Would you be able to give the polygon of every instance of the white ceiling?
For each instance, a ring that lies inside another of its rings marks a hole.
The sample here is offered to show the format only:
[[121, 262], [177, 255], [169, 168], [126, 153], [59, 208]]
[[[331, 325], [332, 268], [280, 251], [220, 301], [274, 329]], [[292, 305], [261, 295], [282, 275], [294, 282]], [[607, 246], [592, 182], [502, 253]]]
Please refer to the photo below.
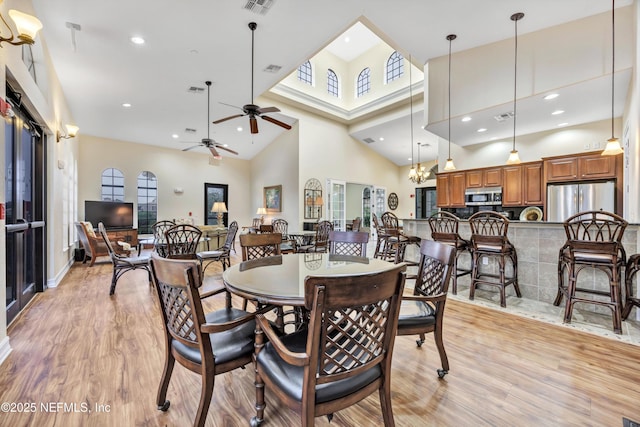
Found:
[[[527, 16], [518, 26], [519, 35], [610, 10], [610, 3], [602, 0], [450, 0], [437, 2], [420, 0], [326, 0], [319, 2], [303, 2], [295, 0], [277, 0], [267, 15], [259, 15], [244, 9], [247, 0], [191, 0], [177, 3], [164, 0], [114, 0], [106, 2], [69, 0], [33, 0], [34, 11], [44, 24], [42, 32], [75, 122], [81, 134], [181, 149], [188, 146], [179, 141], [195, 142], [207, 136], [207, 93], [195, 95], [186, 90], [192, 86], [206, 88], [204, 81], [212, 80], [211, 120], [239, 113], [239, 109], [219, 103], [241, 106], [251, 102], [251, 33], [246, 24], [252, 21], [259, 23], [255, 35], [255, 95], [264, 93], [364, 16], [385, 41], [420, 63], [447, 53], [449, 45], [441, 42], [444, 34], [456, 33], [459, 37], [454, 46], [454, 52], [512, 37], [513, 26], [508, 17], [515, 12], [524, 12]], [[259, 120], [260, 133], [252, 136], [248, 131], [248, 117], [243, 117], [210, 127], [211, 137], [239, 152], [239, 158], [250, 159], [284, 130], [263, 120]], [[407, 124], [409, 119], [406, 115], [380, 129], [370, 129], [366, 138], [383, 131], [390, 135], [385, 140], [404, 140], [403, 144], [379, 144], [375, 149], [398, 164], [408, 164]], [[297, 119], [281, 105], [282, 112], [272, 116], [292, 125]], [[76, 49], [66, 22], [78, 23], [82, 29], [75, 33]], [[135, 35], [145, 37], [146, 44], [138, 47], [128, 40]], [[464, 145], [472, 137], [461, 134], [452, 136], [454, 142]], [[280, 72], [270, 73], [262, 71], [269, 65], [281, 66]], [[618, 0], [616, 7], [628, 6], [634, 0]], [[20, 8], [17, 0], [7, 0], [8, 7]], [[439, 133], [441, 124], [432, 125], [431, 131]], [[185, 134], [185, 128], [197, 129], [196, 134]], [[617, 80], [622, 84], [630, 77], [622, 75]], [[421, 125], [421, 117], [414, 116], [414, 124]], [[358, 37], [352, 36], [352, 45], [358, 45]], [[133, 105], [127, 109], [121, 107], [126, 101]], [[509, 132], [498, 132], [496, 136], [503, 138]], [[354, 55], [348, 50], [336, 55]], [[527, 108], [525, 100], [518, 110]]]

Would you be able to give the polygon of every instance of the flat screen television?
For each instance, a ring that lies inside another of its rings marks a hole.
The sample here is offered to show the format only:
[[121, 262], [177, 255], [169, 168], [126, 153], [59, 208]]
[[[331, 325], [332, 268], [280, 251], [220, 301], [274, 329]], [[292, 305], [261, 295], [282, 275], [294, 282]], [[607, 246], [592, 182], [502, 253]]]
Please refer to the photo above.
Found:
[[103, 223], [106, 229], [124, 229], [133, 228], [133, 223], [134, 217], [133, 212], [133, 203], [127, 202], [93, 201], [85, 201], [85, 220], [91, 222], [93, 226], [97, 228], [99, 222]]

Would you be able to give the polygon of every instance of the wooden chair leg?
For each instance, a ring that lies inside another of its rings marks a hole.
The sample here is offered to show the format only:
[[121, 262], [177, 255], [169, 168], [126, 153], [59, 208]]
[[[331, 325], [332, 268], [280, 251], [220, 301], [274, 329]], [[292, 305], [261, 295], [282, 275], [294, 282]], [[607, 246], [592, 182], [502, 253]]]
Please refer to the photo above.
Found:
[[167, 345], [167, 354], [165, 360], [165, 364], [159, 387], [156, 401], [157, 409], [163, 411], [167, 411], [170, 405], [170, 401], [166, 399], [167, 390], [175, 363], [175, 359], [171, 353]]
[[442, 368], [442, 370], [438, 370], [438, 374], [441, 379], [444, 375], [449, 372], [449, 366], [448, 357], [447, 357], [442, 336], [442, 325], [440, 321], [434, 331], [434, 340], [440, 356]]
[[214, 387], [214, 383], [215, 375], [206, 375], [203, 371], [202, 380], [202, 387], [199, 405], [194, 423], [194, 426], [200, 427], [204, 427], [206, 419], [209, 409]]
[[385, 427], [390, 427], [395, 426], [392, 409], [391, 392], [390, 382], [387, 376], [383, 383], [379, 389], [379, 396], [383, 418], [384, 424]]
[[[258, 371], [257, 362], [254, 363], [255, 375], [255, 379], [254, 383], [256, 390], [256, 401], [255, 403], [256, 415], [250, 419], [250, 427], [258, 427], [264, 420], [264, 411], [266, 406], [264, 398], [264, 391], [265, 385]], [[254, 361], [257, 361], [258, 355], [264, 346], [264, 334], [261, 329], [257, 328], [255, 332], [255, 352]]]

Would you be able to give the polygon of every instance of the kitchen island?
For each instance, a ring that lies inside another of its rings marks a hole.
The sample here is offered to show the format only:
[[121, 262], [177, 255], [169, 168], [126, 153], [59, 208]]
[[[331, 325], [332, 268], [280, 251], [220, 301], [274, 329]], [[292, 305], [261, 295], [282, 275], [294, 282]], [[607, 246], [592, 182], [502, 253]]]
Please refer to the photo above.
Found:
[[[563, 223], [547, 222], [509, 221], [508, 239], [516, 246], [518, 261], [518, 281], [524, 299], [548, 304], [552, 304], [557, 294], [558, 274], [558, 254], [566, 239]], [[598, 289], [608, 289], [608, 277], [601, 270], [589, 269], [581, 273], [579, 277], [580, 286]], [[404, 234], [431, 240], [431, 231], [427, 219], [402, 219]], [[639, 224], [631, 224], [626, 228], [623, 238], [623, 244], [627, 257], [636, 253], [640, 253]], [[577, 304], [576, 309], [610, 315], [611, 311], [608, 308], [591, 304]], [[458, 278], [458, 294], [468, 295], [470, 275]], [[469, 239], [471, 234], [468, 221], [460, 219], [459, 232], [462, 238]], [[459, 264], [466, 267], [470, 264], [470, 257], [465, 253], [460, 256]], [[496, 269], [496, 265], [490, 261], [481, 268]], [[640, 320], [640, 310], [636, 309], [630, 316]], [[515, 296], [514, 288], [508, 287], [507, 296]], [[511, 274], [510, 263], [507, 263], [507, 273]], [[490, 295], [497, 294], [494, 290], [489, 289]], [[483, 297], [476, 296], [476, 300]], [[639, 293], [636, 286], [635, 292]], [[495, 303], [499, 309], [499, 303]]]

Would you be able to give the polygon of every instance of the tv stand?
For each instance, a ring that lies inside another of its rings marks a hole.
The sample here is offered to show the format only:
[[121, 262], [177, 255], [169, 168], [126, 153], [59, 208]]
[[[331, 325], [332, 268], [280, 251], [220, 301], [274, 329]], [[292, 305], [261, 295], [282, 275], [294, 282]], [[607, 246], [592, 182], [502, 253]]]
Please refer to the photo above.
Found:
[[138, 243], [138, 234], [137, 229], [132, 228], [128, 229], [107, 229], [106, 232], [109, 239], [115, 245], [117, 241], [121, 241], [130, 244], [132, 248], [137, 247]]

